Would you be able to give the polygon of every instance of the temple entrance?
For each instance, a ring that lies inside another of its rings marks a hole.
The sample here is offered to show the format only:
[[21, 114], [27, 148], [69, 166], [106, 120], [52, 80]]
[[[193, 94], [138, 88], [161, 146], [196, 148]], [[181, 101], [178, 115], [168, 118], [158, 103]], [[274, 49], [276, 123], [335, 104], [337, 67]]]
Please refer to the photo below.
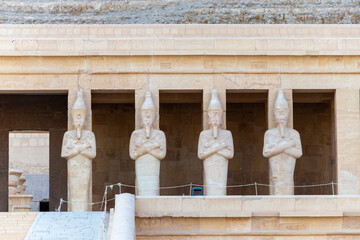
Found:
[[[135, 128], [135, 91], [125, 91], [119, 92], [111, 91], [94, 91], [92, 94], [92, 128], [96, 137], [97, 151], [97, 155], [93, 162], [93, 175], [92, 180], [93, 202], [97, 202], [102, 201], [102, 199], [106, 185], [120, 183], [135, 186], [135, 162], [129, 157], [129, 147], [130, 137]], [[108, 199], [114, 198], [115, 194], [119, 193], [118, 187], [108, 190]], [[134, 188], [122, 186], [122, 192], [136, 193]], [[93, 211], [100, 210], [100, 205], [93, 205]], [[114, 201], [108, 203], [108, 207], [114, 207]]]
[[[165, 159], [161, 161], [160, 183], [160, 187], [177, 186], [191, 183], [202, 184], [203, 178], [203, 164], [197, 155], [198, 141], [199, 135], [202, 130], [202, 92], [196, 91], [160, 91], [160, 129], [165, 133], [167, 140], [167, 151]], [[190, 191], [189, 186], [184, 187], [165, 189], [161, 189], [160, 195], [189, 195]]]
[[5, 200], [0, 202], [0, 211], [8, 211], [9, 179], [9, 131], [44, 131], [48, 132], [49, 144], [49, 209], [53, 211], [58, 207], [60, 198], [66, 198], [67, 194], [67, 167], [66, 160], [61, 158], [61, 152], [62, 138], [64, 133], [67, 129], [67, 93], [30, 93], [28, 94], [0, 94], [0, 184], [0, 198]]
[[[49, 211], [49, 132], [45, 131], [10, 131], [9, 136], [9, 211]], [[47, 204], [47, 208], [41, 207]]]
[[[333, 182], [337, 182], [336, 169], [335, 125], [334, 112], [334, 92], [308, 92], [294, 91], [293, 96], [293, 110], [294, 127], [300, 134], [303, 152], [303, 156], [297, 160], [295, 170], [294, 178], [295, 186], [325, 184]], [[323, 186], [303, 187], [295, 187], [295, 194], [300, 195], [333, 195], [332, 184]], [[336, 194], [336, 184], [334, 187], [334, 194]]]
[[[228, 179], [228, 186], [258, 183], [269, 184], [269, 171], [268, 160], [262, 156], [264, 134], [267, 129], [267, 92], [249, 92], [227, 91], [226, 100], [226, 117], [227, 129], [232, 132], [234, 143], [234, 158], [229, 160]], [[252, 185], [241, 187], [231, 187], [227, 189], [227, 195], [256, 195], [256, 188]], [[265, 195], [269, 194], [269, 188], [265, 186], [257, 186], [257, 195]]]

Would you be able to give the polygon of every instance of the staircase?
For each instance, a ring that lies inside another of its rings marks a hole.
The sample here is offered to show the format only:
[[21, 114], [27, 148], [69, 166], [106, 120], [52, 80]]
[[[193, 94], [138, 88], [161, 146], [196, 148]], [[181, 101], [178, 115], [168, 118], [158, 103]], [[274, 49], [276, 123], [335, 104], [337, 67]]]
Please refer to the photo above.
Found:
[[103, 239], [104, 229], [104, 222], [106, 222], [106, 216], [104, 212], [46, 212], [38, 214], [34, 222], [26, 235], [25, 240], [97, 240]]

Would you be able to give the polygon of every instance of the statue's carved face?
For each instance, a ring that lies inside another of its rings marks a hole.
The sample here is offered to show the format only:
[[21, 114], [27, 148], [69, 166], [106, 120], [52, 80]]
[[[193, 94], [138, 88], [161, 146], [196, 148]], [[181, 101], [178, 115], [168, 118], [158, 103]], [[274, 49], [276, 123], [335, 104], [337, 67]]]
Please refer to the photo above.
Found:
[[85, 116], [79, 113], [78, 112], [73, 120], [73, 124], [76, 129], [82, 129], [85, 123]]
[[287, 108], [276, 108], [275, 107], [274, 112], [276, 123], [279, 126], [286, 126], [288, 121], [289, 113], [289, 109]]
[[211, 110], [209, 111], [208, 112], [208, 122], [211, 128], [212, 127], [219, 127], [222, 121], [222, 111], [218, 110]]
[[153, 125], [155, 118], [155, 112], [154, 110], [144, 109], [146, 110], [141, 110], [141, 116], [142, 122], [144, 127], [151, 127]]

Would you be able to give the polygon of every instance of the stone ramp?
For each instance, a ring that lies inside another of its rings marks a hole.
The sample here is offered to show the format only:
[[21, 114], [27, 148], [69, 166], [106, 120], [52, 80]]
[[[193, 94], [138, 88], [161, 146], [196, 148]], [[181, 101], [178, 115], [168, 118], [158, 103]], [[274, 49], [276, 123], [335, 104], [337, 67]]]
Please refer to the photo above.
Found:
[[104, 212], [79, 212], [77, 213], [73, 212], [43, 212], [39, 213], [31, 227], [26, 235], [25, 240], [98, 240], [102, 239], [103, 228], [103, 224], [105, 216]]

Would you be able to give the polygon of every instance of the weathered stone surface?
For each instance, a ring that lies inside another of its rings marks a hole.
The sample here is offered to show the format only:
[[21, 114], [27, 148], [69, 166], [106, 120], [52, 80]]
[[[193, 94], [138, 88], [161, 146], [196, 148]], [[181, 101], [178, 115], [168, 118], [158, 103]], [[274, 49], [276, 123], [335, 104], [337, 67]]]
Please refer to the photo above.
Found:
[[223, 115], [223, 109], [217, 95], [217, 90], [213, 89], [211, 93], [212, 95], [207, 111], [210, 129], [202, 131], [199, 138], [198, 153], [199, 158], [204, 161], [204, 178], [205, 192], [207, 196], [218, 195], [226, 195], [227, 185], [228, 161], [234, 157], [234, 149], [232, 135], [230, 131], [222, 129], [220, 127]]
[[152, 99], [151, 91], [146, 91], [145, 99], [141, 107], [141, 112], [142, 128], [134, 131], [131, 136], [129, 148], [131, 158], [135, 160], [136, 180], [136, 194], [140, 196], [157, 196], [160, 192], [160, 162], [166, 155], [166, 138], [164, 132], [154, 128], [154, 123], [156, 115], [155, 106]]
[[96, 155], [96, 145], [95, 136], [93, 132], [83, 129], [85, 122], [87, 108], [84, 99], [82, 89], [78, 91], [76, 100], [71, 111], [72, 115], [73, 125], [75, 129], [67, 131], [64, 135], [61, 156], [62, 157], [67, 159], [68, 167], [68, 196], [69, 206], [68, 210], [77, 212], [82, 211], [86, 211], [90, 208], [88, 204], [91, 202], [91, 190], [92, 160]]
[[270, 195], [294, 195], [294, 174], [296, 159], [302, 156], [302, 150], [300, 137], [299, 133], [295, 130], [287, 127], [290, 110], [286, 99], [284, 95], [283, 89], [279, 89], [278, 95], [274, 107], [274, 112], [277, 128], [270, 129], [265, 133], [264, 142], [263, 155], [269, 159], [270, 173]]
[[247, 0], [235, 1], [191, 0], [182, 1], [176, 0], [167, 1], [163, 0], [151, 1], [135, 0], [121, 1], [91, 0], [69, 1], [52, 1], [48, 0], [34, 1], [27, 1], [13, 0], [0, 2], [0, 22], [5, 23], [77, 23], [81, 24], [88, 23], [133, 23], [137, 24], [148, 23], [246, 23], [264, 23], [268, 24], [275, 23], [326, 23], [359, 23], [360, 15], [359, 1], [335, 0], [308, 0], [296, 1], [280, 0], [255, 1]]
[[82, 240], [93, 239], [100, 239], [101, 231], [103, 222], [104, 224], [104, 212], [84, 212], [80, 213], [58, 212], [43, 212], [38, 214], [27, 234], [25, 238], [27, 240], [57, 239], [61, 239], [65, 240], [76, 239]]

